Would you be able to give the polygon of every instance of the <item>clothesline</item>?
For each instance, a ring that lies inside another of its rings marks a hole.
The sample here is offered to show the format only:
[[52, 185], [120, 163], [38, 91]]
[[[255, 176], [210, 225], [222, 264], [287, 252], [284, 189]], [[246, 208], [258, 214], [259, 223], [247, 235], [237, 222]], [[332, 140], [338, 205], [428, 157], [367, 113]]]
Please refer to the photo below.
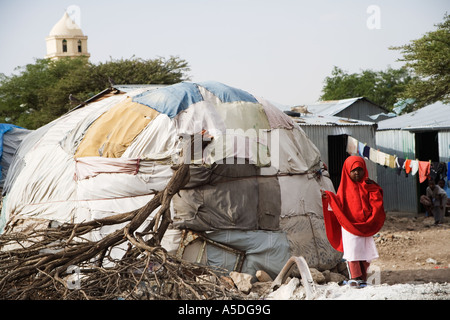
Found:
[[430, 178], [436, 179], [437, 175], [441, 177], [446, 177], [450, 181], [450, 163], [426, 161], [415, 159], [406, 159], [389, 154], [370, 147], [354, 138], [355, 137], [348, 136], [347, 147], [346, 152], [352, 155], [359, 155], [371, 161], [383, 166], [396, 169], [399, 175], [403, 169], [406, 175], [410, 174], [414, 176], [418, 172], [420, 184]]

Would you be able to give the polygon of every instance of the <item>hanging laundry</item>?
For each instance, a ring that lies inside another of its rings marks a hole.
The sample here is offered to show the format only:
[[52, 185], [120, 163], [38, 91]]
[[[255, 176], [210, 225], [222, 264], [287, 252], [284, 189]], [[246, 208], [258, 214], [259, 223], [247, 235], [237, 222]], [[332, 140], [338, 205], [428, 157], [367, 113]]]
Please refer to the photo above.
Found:
[[387, 154], [386, 155], [386, 166], [388, 166], [390, 168], [395, 168], [395, 156]]
[[436, 183], [438, 179], [438, 174], [437, 170], [438, 164], [437, 162], [432, 162], [430, 168], [430, 179], [435, 181]]
[[447, 177], [447, 164], [443, 162], [431, 162], [430, 171], [430, 178], [433, 179], [436, 183], [441, 179], [443, 179]]
[[385, 166], [386, 164], [386, 158], [387, 154], [378, 150], [377, 155], [377, 159], [376, 163], [378, 163], [380, 165]]
[[377, 162], [378, 152], [376, 149], [372, 148], [370, 148], [369, 154], [369, 158], [372, 162], [376, 163]]
[[385, 153], [385, 166], [389, 166], [389, 161], [390, 155]]
[[352, 155], [357, 154], [358, 152], [358, 140], [348, 135], [347, 144], [346, 152]]
[[363, 156], [363, 152], [365, 147], [365, 144], [361, 142], [359, 142], [358, 145], [358, 152], [360, 156]]
[[411, 161], [412, 160], [409, 159], [405, 160], [404, 166], [406, 174], [409, 174], [411, 171]]
[[365, 146], [363, 152], [363, 156], [367, 159], [369, 159], [370, 153], [370, 148], [369, 146]]
[[418, 162], [419, 182], [421, 183], [428, 179], [428, 178], [430, 174], [430, 162], [428, 161], [418, 161]]
[[419, 161], [417, 160], [411, 160], [410, 166], [411, 168], [411, 174], [414, 175], [418, 172], [419, 166]]
[[395, 159], [395, 163], [397, 171], [397, 174], [400, 175], [403, 168], [404, 168], [405, 160], [405, 159], [397, 157]]

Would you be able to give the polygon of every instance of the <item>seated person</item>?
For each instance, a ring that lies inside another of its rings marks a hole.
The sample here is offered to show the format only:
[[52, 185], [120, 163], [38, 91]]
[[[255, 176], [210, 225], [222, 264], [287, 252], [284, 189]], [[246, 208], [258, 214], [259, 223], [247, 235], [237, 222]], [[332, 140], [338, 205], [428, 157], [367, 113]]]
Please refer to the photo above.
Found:
[[429, 213], [429, 215], [433, 215], [435, 219], [435, 224], [442, 224], [444, 219], [445, 211], [446, 206], [448, 197], [446, 191], [436, 184], [434, 180], [429, 180], [429, 184], [426, 190], [426, 195], [421, 195], [420, 201], [424, 206], [427, 212], [427, 217]]

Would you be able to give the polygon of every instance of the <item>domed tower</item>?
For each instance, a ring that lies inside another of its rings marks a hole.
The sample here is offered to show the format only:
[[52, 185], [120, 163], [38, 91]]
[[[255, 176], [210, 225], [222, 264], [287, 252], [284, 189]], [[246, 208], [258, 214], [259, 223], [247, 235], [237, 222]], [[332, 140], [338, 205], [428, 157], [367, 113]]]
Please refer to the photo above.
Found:
[[66, 11], [63, 16], [54, 26], [51, 30], [49, 35], [46, 37], [47, 53], [46, 58], [57, 59], [64, 57], [69, 57], [84, 56], [89, 57], [90, 55], [87, 51], [87, 36], [85, 36], [80, 28], [69, 16]]

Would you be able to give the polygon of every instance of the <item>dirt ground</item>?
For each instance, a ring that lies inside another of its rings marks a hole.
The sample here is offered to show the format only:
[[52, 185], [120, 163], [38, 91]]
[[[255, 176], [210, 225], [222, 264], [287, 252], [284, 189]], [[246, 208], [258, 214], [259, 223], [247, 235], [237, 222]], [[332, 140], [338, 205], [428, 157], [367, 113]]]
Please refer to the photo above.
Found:
[[402, 283], [409, 283], [413, 284], [433, 282], [443, 283], [450, 282], [450, 217], [446, 215], [444, 224], [435, 226], [433, 217], [427, 217], [423, 214], [413, 214], [393, 212], [388, 212], [386, 220], [384, 225], [380, 232], [375, 236], [375, 240], [380, 257], [372, 263], [374, 269], [381, 272], [381, 283], [385, 283], [390, 285]]

